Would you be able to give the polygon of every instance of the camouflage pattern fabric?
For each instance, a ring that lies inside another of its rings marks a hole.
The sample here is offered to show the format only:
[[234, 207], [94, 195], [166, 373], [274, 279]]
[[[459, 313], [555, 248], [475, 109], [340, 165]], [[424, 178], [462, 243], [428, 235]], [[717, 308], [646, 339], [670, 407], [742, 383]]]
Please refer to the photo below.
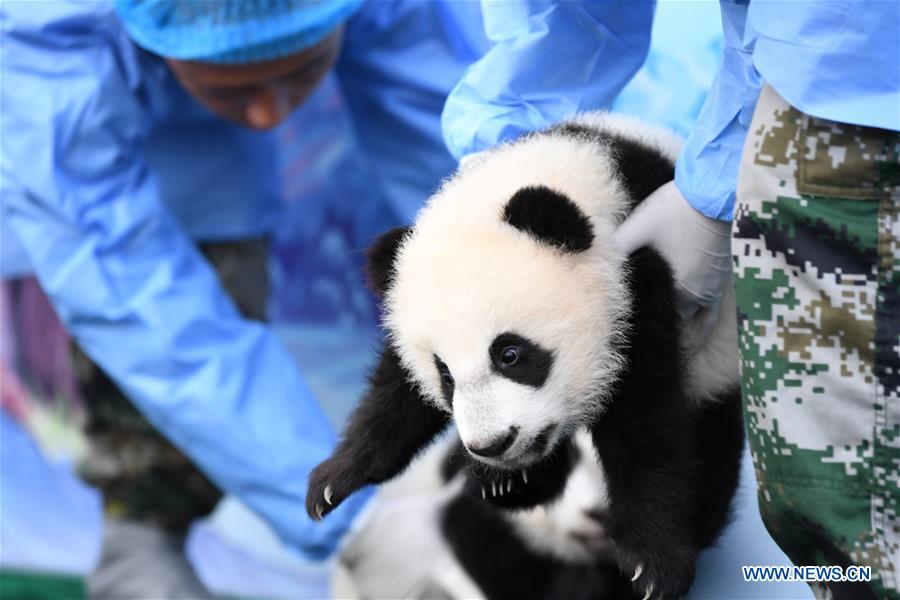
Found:
[[[183, 534], [194, 520], [210, 513], [221, 497], [221, 493], [186, 457], [155, 430], [124, 396], [108, 376], [73, 344], [72, 357], [79, 393], [86, 406], [85, 432], [89, 448], [88, 456], [79, 466], [80, 475], [102, 492], [107, 516], [153, 526], [176, 534]], [[269, 285], [266, 267], [267, 243], [264, 239], [202, 245], [201, 249], [217, 273], [224, 287], [245, 317], [264, 321]]]
[[816, 119], [795, 110], [767, 85], [761, 93], [742, 158], [732, 239], [740, 337], [742, 387], [746, 421], [758, 482], [759, 507], [768, 530], [794, 563], [800, 565], [869, 565], [873, 576], [871, 584], [817, 584], [813, 590], [822, 597], [900, 598], [900, 211], [900, 133]]

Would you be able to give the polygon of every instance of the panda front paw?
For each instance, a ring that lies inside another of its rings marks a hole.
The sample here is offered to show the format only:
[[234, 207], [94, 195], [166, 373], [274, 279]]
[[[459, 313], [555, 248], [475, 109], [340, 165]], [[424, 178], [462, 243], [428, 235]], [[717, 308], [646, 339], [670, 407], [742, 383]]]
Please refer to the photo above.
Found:
[[619, 563], [620, 567], [631, 580], [638, 594], [643, 594], [643, 600], [668, 600], [682, 598], [687, 592], [693, 582], [695, 569], [696, 554], [690, 546], [679, 548], [666, 548], [651, 552], [633, 552], [620, 548]]
[[355, 473], [351, 465], [347, 465], [338, 456], [333, 456], [316, 467], [310, 476], [306, 499], [306, 506], [307, 512], [312, 519], [318, 521], [335, 509], [350, 495], [365, 485], [362, 477]]

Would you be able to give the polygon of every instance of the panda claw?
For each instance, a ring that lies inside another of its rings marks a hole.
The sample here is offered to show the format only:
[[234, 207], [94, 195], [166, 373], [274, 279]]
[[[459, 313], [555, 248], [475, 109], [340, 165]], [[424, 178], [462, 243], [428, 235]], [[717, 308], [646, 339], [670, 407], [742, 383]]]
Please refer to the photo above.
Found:
[[653, 584], [651, 583], [649, 587], [648, 587], [644, 596], [642, 600], [648, 600], [651, 598], [654, 588]]
[[631, 580], [633, 582], [637, 580], [641, 575], [643, 571], [643, 569], [642, 564], [639, 564], [635, 570], [635, 572]]
[[321, 504], [317, 503], [315, 509], [316, 507], [316, 514], [317, 520], [321, 521], [324, 515], [324, 508]]
[[333, 505], [332, 501], [333, 495], [333, 491], [330, 484], [325, 487], [323, 495], [325, 502], [329, 505]]
[[526, 485], [528, 484], [527, 471], [523, 469], [521, 473], [523, 481]]
[[497, 495], [496, 485], [494, 481], [492, 481], [491, 484], [492, 493], [492, 497], [496, 497]]
[[483, 499], [486, 499], [486, 490], [485, 486], [482, 485], [481, 488], [481, 494]]
[[511, 493], [512, 488], [513, 484], [512, 478], [509, 478], [507, 482], [507, 493]]

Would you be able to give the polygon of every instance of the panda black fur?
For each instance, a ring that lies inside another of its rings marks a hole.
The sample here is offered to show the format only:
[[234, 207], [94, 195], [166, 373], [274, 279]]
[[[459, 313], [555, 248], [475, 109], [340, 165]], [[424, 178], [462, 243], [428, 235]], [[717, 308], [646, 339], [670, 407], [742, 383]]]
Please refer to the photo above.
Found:
[[485, 477], [508, 493], [485, 498], [498, 506], [515, 509], [549, 502], [561, 492], [560, 449], [579, 427], [588, 427], [608, 482], [609, 507], [606, 527], [616, 544], [619, 565], [649, 597], [683, 596], [692, 582], [697, 552], [711, 544], [726, 523], [737, 480], [743, 438], [737, 372], [737, 347], [732, 296], [727, 292], [711, 337], [700, 351], [686, 358], [675, 303], [675, 284], [668, 263], [650, 246], [623, 257], [611, 240], [614, 229], [647, 194], [672, 178], [679, 142], [669, 133], [627, 118], [595, 112], [499, 147], [472, 160], [444, 184], [417, 217], [415, 225], [385, 234], [370, 250], [369, 279], [384, 298], [387, 339], [381, 359], [334, 455], [312, 472], [306, 509], [318, 519], [360, 487], [394, 478], [452, 419], [469, 454], [488, 467]]

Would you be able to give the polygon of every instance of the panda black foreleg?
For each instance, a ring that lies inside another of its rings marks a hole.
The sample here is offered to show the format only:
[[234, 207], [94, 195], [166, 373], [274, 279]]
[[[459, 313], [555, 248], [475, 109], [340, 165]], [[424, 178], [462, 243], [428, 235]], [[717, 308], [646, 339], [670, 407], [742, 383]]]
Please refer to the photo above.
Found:
[[369, 388], [357, 407], [350, 416], [342, 438], [332, 456], [315, 468], [310, 476], [306, 502], [307, 513], [314, 519], [321, 519], [351, 494], [366, 485], [381, 483], [398, 475], [408, 466], [417, 453], [427, 446], [448, 424], [449, 416], [425, 401], [408, 380], [395, 351], [386, 343], [377, 366], [370, 377]]
[[607, 528], [617, 548], [620, 567], [634, 581], [635, 587], [653, 598], [677, 598], [684, 595], [693, 581], [696, 557], [692, 534], [692, 518], [691, 461], [686, 449], [690, 446], [677, 434], [653, 428], [637, 433], [631, 428], [617, 427], [613, 415], [607, 414], [602, 423], [593, 428], [594, 442], [607, 477], [609, 504]]
[[680, 319], [675, 306], [675, 284], [671, 269], [663, 257], [653, 248], [641, 248], [629, 257], [630, 276], [628, 283], [632, 293], [632, 309], [628, 325], [627, 363], [604, 413], [592, 427], [592, 437], [606, 474], [610, 504], [608, 530], [620, 553], [620, 566], [630, 578], [634, 576], [636, 587], [655, 598], [681, 597], [693, 582], [697, 549], [694, 545], [693, 524], [696, 477], [691, 442], [692, 409], [686, 397], [681, 342]]

